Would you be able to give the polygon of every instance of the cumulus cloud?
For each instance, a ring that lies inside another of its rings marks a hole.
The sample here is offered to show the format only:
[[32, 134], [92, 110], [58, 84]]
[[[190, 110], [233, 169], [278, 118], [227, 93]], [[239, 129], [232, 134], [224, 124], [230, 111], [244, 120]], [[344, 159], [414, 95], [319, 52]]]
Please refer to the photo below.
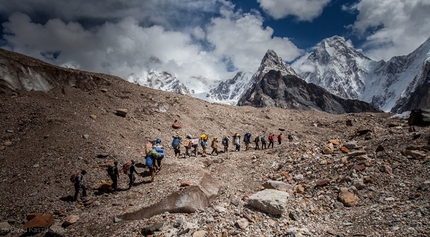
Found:
[[259, 3], [261, 8], [267, 13], [276, 19], [280, 19], [284, 18], [288, 16], [292, 16], [296, 17], [300, 21], [311, 21], [315, 18], [321, 15], [323, 8], [332, 0], [281, 0], [283, 1], [275, 0], [257, 0]]
[[430, 37], [430, 1], [426, 0], [400, 0], [396, 1], [388, 0], [363, 0], [351, 6], [344, 6], [344, 10], [353, 11], [358, 12], [357, 18], [353, 25], [349, 26], [358, 34], [365, 37], [367, 42], [363, 45], [364, 53], [374, 59], [383, 59], [387, 60], [393, 56], [400, 55], [405, 55], [410, 53], [426, 40]]
[[[52, 11], [63, 11], [59, 14], [53, 14], [42, 22], [35, 13], [25, 7], [21, 13], [11, 14], [7, 22], [3, 23], [4, 37], [11, 49], [58, 65], [69, 66], [83, 70], [101, 72], [119, 76], [125, 79], [145, 75], [149, 69], [154, 69], [168, 71], [176, 75], [182, 82], [191, 87], [196, 78], [202, 78], [209, 83], [233, 77], [238, 70], [256, 71], [267, 49], [273, 49], [285, 60], [292, 60], [300, 55], [301, 51], [287, 38], [274, 37], [271, 27], [263, 27], [263, 20], [257, 12], [243, 14], [234, 11], [234, 7], [229, 1], [181, 1], [182, 5], [176, 4], [172, 0], [126, 1], [106, 1], [110, 7], [103, 4], [92, 6], [92, 10], [86, 9], [79, 13], [71, 14], [71, 8], [80, 6], [67, 2], [67, 7], [56, 6], [57, 1], [46, 0], [44, 6], [53, 5]], [[193, 23], [194, 19], [204, 19], [197, 17], [182, 26], [175, 21], [176, 18], [183, 20], [191, 16], [194, 10], [203, 8], [208, 12], [215, 12], [203, 23], [199, 22]], [[95, 17], [104, 17], [100, 12], [112, 9], [114, 19], [106, 19], [100, 24], [90, 24], [90, 13], [94, 12]], [[139, 14], [123, 4], [135, 7], [138, 2], [144, 4], [146, 8]], [[150, 11], [160, 4], [166, 4], [161, 14]], [[185, 14], [175, 16], [174, 6]], [[16, 3], [8, 3], [10, 8], [19, 8]], [[1, 5], [0, 12], [4, 10], [5, 5]], [[43, 6], [33, 5], [37, 10]], [[88, 1], [77, 1], [84, 5]], [[32, 7], [32, 1], [26, 2]], [[214, 10], [217, 5], [219, 10]]]

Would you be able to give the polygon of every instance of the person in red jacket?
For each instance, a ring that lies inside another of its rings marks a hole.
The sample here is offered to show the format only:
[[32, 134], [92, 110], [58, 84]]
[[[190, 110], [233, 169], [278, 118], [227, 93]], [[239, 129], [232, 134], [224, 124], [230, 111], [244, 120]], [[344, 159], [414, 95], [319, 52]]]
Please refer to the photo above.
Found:
[[280, 146], [282, 139], [282, 133], [281, 133], [277, 136], [278, 143]]
[[274, 138], [275, 140], [274, 134], [271, 134], [271, 136], [270, 134], [268, 138], [269, 140], [268, 148], [270, 148], [271, 145], [273, 149], [274, 143]]

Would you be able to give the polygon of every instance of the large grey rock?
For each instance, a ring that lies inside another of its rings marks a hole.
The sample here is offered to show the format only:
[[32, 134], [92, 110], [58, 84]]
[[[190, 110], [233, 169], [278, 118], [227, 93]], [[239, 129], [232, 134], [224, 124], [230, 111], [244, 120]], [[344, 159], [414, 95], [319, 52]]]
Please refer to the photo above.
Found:
[[280, 215], [285, 212], [288, 199], [289, 199], [289, 195], [287, 192], [271, 189], [267, 189], [256, 193], [252, 195], [248, 198], [248, 204], [253, 207], [264, 212], [275, 215]]
[[199, 182], [196, 186], [189, 186], [184, 189], [177, 192], [173, 193], [160, 202], [150, 206], [141, 209], [131, 213], [127, 213], [118, 217], [119, 218], [125, 220], [135, 220], [147, 218], [166, 212], [173, 213], [192, 213], [200, 209], [204, 209], [209, 205], [210, 199], [217, 196], [220, 188], [216, 181], [208, 174], [204, 173]]
[[11, 227], [9, 223], [7, 222], [0, 222], [0, 235], [5, 235], [9, 233], [11, 231]]

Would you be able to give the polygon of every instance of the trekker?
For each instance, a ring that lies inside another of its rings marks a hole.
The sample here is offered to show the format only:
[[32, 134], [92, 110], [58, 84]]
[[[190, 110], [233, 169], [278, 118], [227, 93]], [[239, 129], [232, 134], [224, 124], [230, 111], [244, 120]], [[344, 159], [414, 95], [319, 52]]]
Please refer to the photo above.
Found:
[[259, 138], [258, 134], [254, 140], [255, 144], [256, 145], [255, 150], [259, 150], [260, 148], [259, 149], [260, 136]]
[[82, 170], [80, 174], [77, 174], [74, 180], [74, 184], [75, 192], [74, 196], [73, 201], [77, 201], [78, 196], [80, 188], [81, 190], [82, 188], [82, 197], [83, 197], [87, 196], [85, 184], [84, 186], [83, 181], [83, 177], [87, 172], [84, 170]]
[[227, 136], [224, 136], [222, 142], [223, 147], [224, 145], [224, 153], [227, 153], [228, 151], [229, 144], [230, 140]]
[[107, 172], [110, 177], [112, 181], [112, 187], [115, 192], [118, 188], [119, 171], [117, 166], [119, 162], [115, 161], [114, 164], [110, 164], [108, 167]]
[[236, 147], [235, 151], [240, 151], [240, 135], [241, 134], [237, 133], [233, 135], [233, 141]]
[[267, 140], [265, 136], [264, 135], [261, 137], [262, 149], [267, 149], [266, 144], [267, 144]]
[[212, 151], [210, 155], [211, 155], [215, 152], [217, 156], [218, 154], [218, 149], [217, 151], [218, 145], [217, 137], [214, 137], [212, 141], [212, 142], [211, 146], [213, 150]]
[[245, 145], [245, 150], [248, 150], [249, 149], [249, 145], [251, 141], [251, 134], [252, 133], [249, 132], [245, 133], [243, 141], [244, 141]]
[[205, 157], [206, 155], [206, 150], [208, 138], [208, 137], [205, 133], [201, 135], [199, 139], [200, 141], [200, 143], [202, 147], [202, 156]]
[[154, 150], [159, 154], [153, 158], [155, 158], [155, 162], [154, 162], [156, 169], [157, 167], [157, 172], [161, 170], [161, 162], [164, 157], [164, 150], [162, 145], [161, 144], [161, 139], [159, 138], [157, 138], [156, 143], [153, 147], [153, 151]]
[[135, 168], [135, 162], [136, 161], [132, 160], [123, 165], [123, 167], [124, 173], [128, 175], [129, 179], [129, 189], [133, 186], [136, 178], [135, 179], [134, 173], [138, 174]]
[[172, 146], [174, 150], [175, 158], [179, 157], [180, 155], [180, 151], [181, 137], [179, 136], [173, 136]]
[[146, 162], [145, 163], [147, 167], [148, 165], [151, 175], [151, 182], [155, 181], [154, 180], [155, 175], [157, 170], [156, 169], [155, 164], [156, 156], [158, 156], [158, 152], [154, 151], [156, 150], [152, 150], [147, 154], [146, 158]]
[[183, 145], [185, 149], [184, 159], [186, 156], [190, 157], [190, 150], [192, 146], [192, 142], [191, 139], [192, 139], [191, 135], [187, 135], [186, 137], [187, 139], [183, 144]]
[[280, 133], [277, 137], [278, 144], [281, 145], [282, 137], [282, 133]]
[[198, 147], [199, 139], [192, 139], [191, 142], [191, 146], [193, 149], [191, 152], [193, 153], [195, 157], [197, 157]]
[[268, 138], [269, 140], [268, 148], [270, 148], [271, 145], [273, 149], [274, 143], [274, 134], [271, 134], [271, 136], [270, 134]]

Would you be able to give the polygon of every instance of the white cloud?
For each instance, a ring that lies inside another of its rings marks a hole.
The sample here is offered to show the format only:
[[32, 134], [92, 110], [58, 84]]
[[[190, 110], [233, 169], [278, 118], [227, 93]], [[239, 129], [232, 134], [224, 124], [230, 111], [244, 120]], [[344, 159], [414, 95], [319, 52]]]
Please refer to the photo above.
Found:
[[230, 15], [223, 18], [213, 19], [208, 31], [207, 38], [215, 47], [213, 53], [217, 58], [225, 57], [232, 61], [236, 67], [251, 70], [256, 70], [260, 64], [261, 60], [268, 49], [272, 49], [280, 56], [287, 61], [293, 60], [301, 54], [301, 51], [287, 38], [272, 37], [273, 31], [270, 27], [263, 28], [263, 22], [260, 16], [248, 14], [242, 15]]
[[410, 53], [426, 40], [430, 37], [430, 1], [426, 0], [380, 0], [376, 1], [372, 0], [360, 0], [362, 1], [346, 9], [351, 11], [355, 10], [359, 13], [355, 22], [351, 27], [360, 35], [366, 36], [366, 42], [363, 47], [365, 54], [375, 59], [383, 59], [387, 60], [393, 56], [400, 55], [405, 55]]
[[[191, 85], [196, 78], [206, 78], [210, 82], [231, 78], [235, 72], [230, 71], [234, 69], [255, 71], [258, 67], [263, 56], [268, 49], [273, 49], [286, 61], [292, 60], [300, 55], [301, 51], [287, 38], [273, 37], [273, 30], [269, 27], [264, 28], [261, 16], [256, 13], [241, 14], [234, 11], [230, 2], [223, 2], [218, 10], [218, 15], [193, 27], [172, 29], [169, 23], [146, 26], [136, 17], [123, 17], [117, 21], [106, 21], [102, 24], [91, 27], [86, 27], [78, 21], [66, 21], [62, 19], [53, 17], [44, 23], [35, 23], [29, 15], [20, 13], [13, 14], [3, 26], [7, 34], [3, 36], [14, 51], [42, 59], [54, 64], [71, 66], [83, 70], [101, 72], [119, 76], [125, 79], [132, 75], [137, 76], [145, 74], [149, 66], [174, 73], [179, 79], [187, 85]], [[159, 59], [161, 63], [150, 63], [153, 58]], [[184, 1], [195, 4], [202, 3], [206, 1]], [[156, 20], [152, 22], [163, 22], [163, 20]], [[166, 0], [160, 2], [170, 2]]]
[[332, 0], [281, 0], [283, 1], [275, 0], [257, 0], [260, 4], [260, 6], [266, 13], [270, 14], [273, 18], [277, 19], [281, 19], [290, 16], [295, 16], [300, 21], [311, 21], [315, 18], [321, 15], [323, 8]]

